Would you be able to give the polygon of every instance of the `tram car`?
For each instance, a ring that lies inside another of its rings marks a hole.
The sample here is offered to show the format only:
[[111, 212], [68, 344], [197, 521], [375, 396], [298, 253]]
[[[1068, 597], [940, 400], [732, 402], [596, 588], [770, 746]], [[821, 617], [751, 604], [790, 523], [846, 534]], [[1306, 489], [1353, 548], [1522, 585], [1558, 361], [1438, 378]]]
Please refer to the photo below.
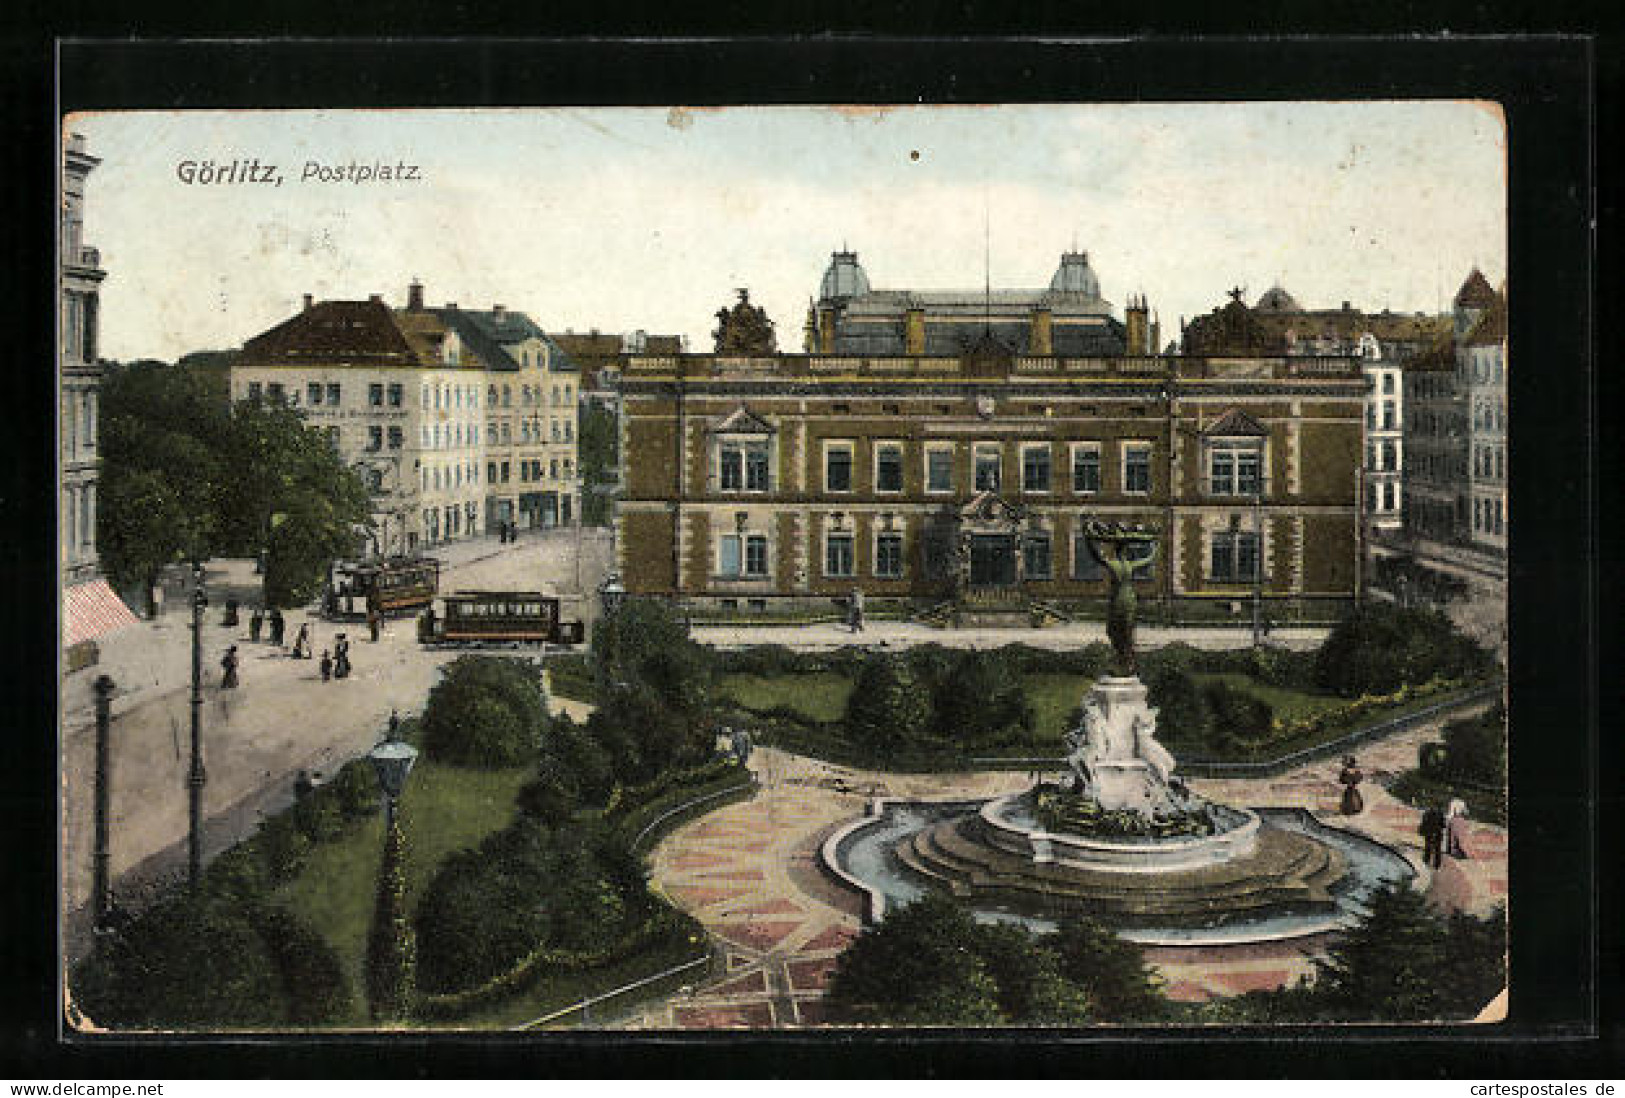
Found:
[[438, 591], [440, 562], [431, 557], [411, 558], [392, 558], [377, 562], [336, 564], [331, 571], [323, 602], [324, 613], [331, 619], [364, 619], [373, 606], [387, 617], [412, 614], [432, 605]]
[[584, 638], [584, 624], [580, 621], [564, 621], [561, 616], [559, 598], [538, 592], [509, 592], [471, 591], [442, 596], [443, 612], [431, 623], [425, 620], [421, 636], [425, 643], [456, 646], [544, 644], [580, 644]]

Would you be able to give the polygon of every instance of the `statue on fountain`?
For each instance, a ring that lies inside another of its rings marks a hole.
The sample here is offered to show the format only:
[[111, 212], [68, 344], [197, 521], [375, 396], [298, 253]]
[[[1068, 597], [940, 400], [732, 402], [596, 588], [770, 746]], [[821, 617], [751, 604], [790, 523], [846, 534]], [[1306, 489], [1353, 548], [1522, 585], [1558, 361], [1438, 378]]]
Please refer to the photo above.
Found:
[[1180, 785], [1171, 779], [1176, 760], [1155, 738], [1157, 711], [1146, 704], [1146, 686], [1138, 679], [1134, 647], [1135, 598], [1132, 571], [1155, 558], [1158, 532], [1151, 527], [1090, 519], [1082, 529], [1092, 555], [1108, 570], [1112, 588], [1106, 628], [1115, 653], [1109, 674], [1096, 683], [1082, 703], [1082, 717], [1078, 727], [1066, 735], [1068, 774], [1066, 791], [1085, 798], [1108, 811], [1130, 810], [1146, 817], [1178, 813], [1190, 807]]

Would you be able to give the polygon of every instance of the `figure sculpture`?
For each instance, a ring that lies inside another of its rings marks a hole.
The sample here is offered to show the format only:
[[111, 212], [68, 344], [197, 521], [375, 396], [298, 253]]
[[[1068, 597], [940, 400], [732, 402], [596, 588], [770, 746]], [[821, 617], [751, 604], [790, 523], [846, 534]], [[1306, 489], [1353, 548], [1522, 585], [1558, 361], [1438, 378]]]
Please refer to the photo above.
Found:
[[[1112, 674], [1120, 676], [1134, 676], [1137, 672], [1134, 638], [1137, 598], [1133, 582], [1134, 571], [1151, 563], [1157, 558], [1157, 531], [1147, 526], [1089, 520], [1084, 523], [1083, 533], [1091, 555], [1106, 570], [1110, 580], [1110, 594], [1107, 617], [1107, 634], [1114, 651]], [[1134, 556], [1129, 555], [1130, 546], [1140, 552]]]

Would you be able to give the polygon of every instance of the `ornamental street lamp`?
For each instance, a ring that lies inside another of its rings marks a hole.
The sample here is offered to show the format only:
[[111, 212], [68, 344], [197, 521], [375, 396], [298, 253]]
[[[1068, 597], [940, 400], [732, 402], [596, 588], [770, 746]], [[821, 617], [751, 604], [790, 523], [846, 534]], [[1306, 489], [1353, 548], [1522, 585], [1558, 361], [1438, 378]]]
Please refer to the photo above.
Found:
[[189, 792], [189, 834], [188, 853], [189, 883], [194, 888], [200, 883], [202, 864], [202, 796], [206, 775], [202, 759], [201, 720], [202, 698], [202, 629], [203, 615], [208, 602], [203, 583], [203, 569], [201, 563], [193, 562], [194, 588], [192, 602], [192, 652], [190, 718], [190, 767], [187, 780]]
[[386, 834], [394, 828], [396, 807], [419, 752], [410, 745], [391, 738], [377, 745], [368, 756], [372, 764], [385, 800], [386, 813], [385, 826]]

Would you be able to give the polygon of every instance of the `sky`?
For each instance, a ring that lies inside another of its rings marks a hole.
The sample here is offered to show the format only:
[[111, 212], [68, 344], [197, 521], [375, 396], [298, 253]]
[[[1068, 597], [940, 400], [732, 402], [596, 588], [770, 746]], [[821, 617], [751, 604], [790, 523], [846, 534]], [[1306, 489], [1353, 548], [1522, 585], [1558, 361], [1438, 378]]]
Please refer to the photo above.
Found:
[[[1084, 250], [1118, 316], [1130, 294], [1145, 295], [1170, 339], [1180, 321], [1213, 309], [1238, 285], [1251, 301], [1278, 282], [1305, 307], [1437, 311], [1476, 265], [1498, 286], [1506, 271], [1504, 123], [1492, 103], [1441, 102], [714, 108], [280, 112], [139, 112], [74, 115], [66, 123], [101, 161], [87, 185], [84, 240], [102, 255], [102, 355], [121, 361], [237, 346], [297, 311], [303, 297], [404, 301], [408, 282], [421, 279], [428, 303], [523, 309], [548, 330], [680, 332], [696, 351], [710, 351], [714, 314], [744, 286], [776, 323], [781, 350], [800, 350], [806, 309], [834, 249], [855, 249], [875, 289], [980, 289], [986, 274], [995, 288], [1046, 288], [1064, 250]], [[183, 161], [273, 165], [282, 183], [185, 183], [178, 174]], [[305, 176], [309, 165], [416, 165], [417, 181], [327, 181]]]

